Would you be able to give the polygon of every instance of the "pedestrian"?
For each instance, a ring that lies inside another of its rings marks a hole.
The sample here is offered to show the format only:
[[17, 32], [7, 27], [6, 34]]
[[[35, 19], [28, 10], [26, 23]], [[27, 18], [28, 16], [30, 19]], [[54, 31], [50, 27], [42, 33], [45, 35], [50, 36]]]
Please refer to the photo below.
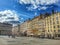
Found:
[[12, 38], [15, 38], [15, 34], [12, 34]]
[[9, 39], [11, 35], [9, 33], [8, 35]]

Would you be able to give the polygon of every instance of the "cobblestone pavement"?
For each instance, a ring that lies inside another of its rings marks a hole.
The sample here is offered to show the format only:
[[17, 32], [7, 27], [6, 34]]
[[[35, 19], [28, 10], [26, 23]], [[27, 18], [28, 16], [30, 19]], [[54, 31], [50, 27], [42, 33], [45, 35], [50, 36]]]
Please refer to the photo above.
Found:
[[0, 36], [0, 45], [60, 45], [60, 40], [47, 39], [42, 39], [30, 37], [22, 37], [10, 38], [7, 36]]

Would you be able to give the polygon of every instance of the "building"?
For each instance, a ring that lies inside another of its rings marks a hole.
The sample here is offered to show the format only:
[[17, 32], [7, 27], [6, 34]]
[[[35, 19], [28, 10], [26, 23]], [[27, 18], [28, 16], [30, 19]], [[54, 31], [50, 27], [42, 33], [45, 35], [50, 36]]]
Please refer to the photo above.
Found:
[[12, 24], [6, 23], [0, 23], [0, 35], [11, 35], [12, 33]]
[[43, 28], [44, 24], [43, 16], [38, 16], [36, 17], [31, 20], [29, 20], [25, 22], [20, 25], [20, 32], [23, 34], [25, 31], [27, 34], [27, 36], [37, 36], [44, 35], [44, 26]]
[[33, 19], [32, 19], [31, 23], [32, 21], [32, 32], [34, 35], [35, 36], [41, 37], [44, 36], [44, 28], [45, 30], [44, 25], [44, 19], [43, 21], [44, 17], [45, 16], [41, 15], [39, 16], [38, 16]]
[[47, 38], [53, 38], [60, 37], [60, 13], [56, 12], [58, 13], [54, 12], [56, 13], [52, 12], [52, 14], [45, 13], [43, 16], [41, 13], [41, 15], [33, 18], [32, 20], [26, 21], [20, 25], [20, 30], [21, 32], [25, 32], [26, 30], [27, 34], [28, 35], [32, 35], [36, 36], [40, 35], [38, 36], [43, 36]]
[[20, 30], [20, 25], [16, 25], [18, 26], [13, 26], [12, 29], [12, 35], [19, 36]]
[[28, 21], [23, 22], [25, 23], [20, 24], [20, 33], [21, 35], [25, 35], [25, 34], [28, 29]]
[[53, 14], [49, 16], [48, 15], [45, 19], [46, 23], [45, 32], [45, 36], [51, 38], [60, 37], [60, 13], [56, 13], [54, 14]]

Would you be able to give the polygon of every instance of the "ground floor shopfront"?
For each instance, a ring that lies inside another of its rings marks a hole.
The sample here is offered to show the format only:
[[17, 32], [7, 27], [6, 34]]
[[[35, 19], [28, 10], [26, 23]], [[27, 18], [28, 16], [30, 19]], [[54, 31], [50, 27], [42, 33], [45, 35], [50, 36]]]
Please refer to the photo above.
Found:
[[11, 35], [12, 33], [12, 31], [10, 30], [0, 30], [0, 35]]
[[49, 33], [45, 34], [45, 38], [56, 39], [60, 39], [60, 33], [58, 32], [56, 33]]

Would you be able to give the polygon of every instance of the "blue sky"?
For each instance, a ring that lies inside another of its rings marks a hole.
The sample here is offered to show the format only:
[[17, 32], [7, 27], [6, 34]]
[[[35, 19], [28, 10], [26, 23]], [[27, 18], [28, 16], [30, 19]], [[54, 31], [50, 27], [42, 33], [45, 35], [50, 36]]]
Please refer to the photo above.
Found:
[[[29, 19], [30, 18], [34, 18], [32, 17], [37, 16], [41, 13], [43, 13], [47, 12], [51, 13], [51, 10], [54, 9], [56, 11], [60, 12], [60, 8], [59, 10], [60, 6], [59, 3], [60, 5], [60, 1], [58, 0], [0, 0], [0, 19], [1, 21], [0, 22], [4, 22], [13, 21], [19, 22], [18, 21], [22, 22]], [[6, 15], [5, 17], [3, 16]], [[8, 15], [8, 13], [9, 13], [9, 14]], [[12, 15], [12, 16], [11, 17], [11, 15]]]

